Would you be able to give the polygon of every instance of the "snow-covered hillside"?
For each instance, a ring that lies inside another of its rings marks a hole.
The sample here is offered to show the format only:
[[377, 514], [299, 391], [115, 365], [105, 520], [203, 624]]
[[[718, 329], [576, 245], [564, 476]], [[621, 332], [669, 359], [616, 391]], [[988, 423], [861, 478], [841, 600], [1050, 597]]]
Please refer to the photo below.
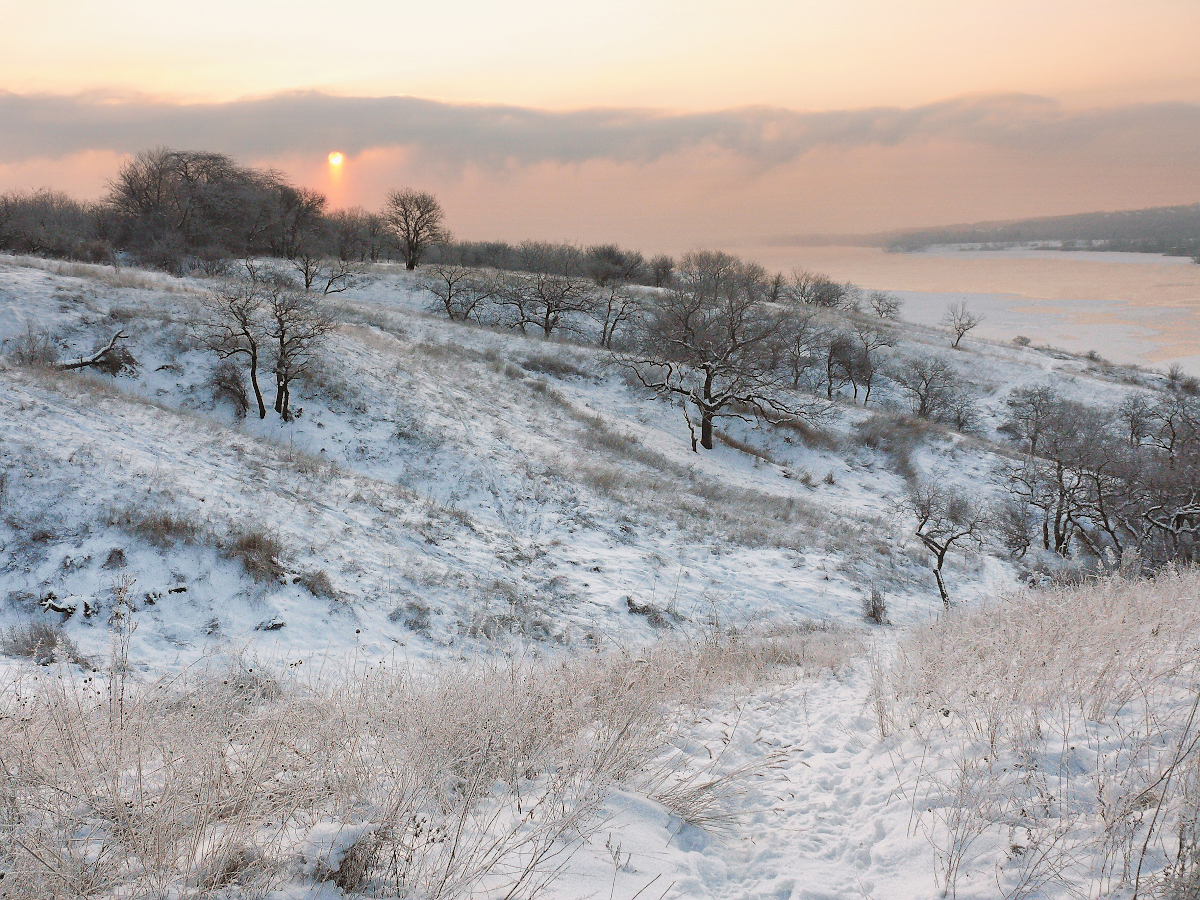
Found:
[[[888, 355], [941, 354], [978, 393], [981, 418], [969, 436], [932, 425], [915, 434], [898, 419], [899, 398], [884, 388], [866, 409], [844, 398], [825, 423], [802, 429], [725, 419], [716, 450], [693, 454], [681, 410], [642, 388], [609, 351], [443, 320], [410, 273], [378, 266], [369, 284], [325, 301], [340, 321], [316, 369], [293, 390], [294, 420], [238, 418], [208, 383], [217, 360], [195, 340], [201, 300], [213, 282], [0, 256], [0, 357], [34, 334], [51, 336], [58, 359], [79, 358], [123, 331], [138, 371], [117, 377], [0, 362], [0, 628], [61, 624], [73, 658], [98, 663], [111, 651], [110, 618], [126, 587], [136, 625], [127, 658], [146, 678], [186, 670], [208, 656], [239, 656], [280, 671], [314, 663], [427, 665], [518, 647], [553, 660], [597, 649], [636, 648], [673, 633], [688, 639], [716, 625], [785, 627], [811, 621], [835, 624], [876, 650], [812, 681], [753, 688], [749, 701], [720, 701], [690, 733], [691, 754], [729, 752], [729, 767], [785, 750], [788, 762], [738, 807], [752, 827], [705, 832], [633, 790], [609, 797], [610, 841], [636, 851], [623, 865], [594, 840], [573, 860], [573, 876], [555, 886], [559, 896], [770, 897], [935, 896], [939, 849], [920, 831], [902, 824], [917, 808], [895, 783], [914, 764], [897, 742], [877, 747], [878, 663], [894, 653], [895, 632], [862, 623], [862, 598], [880, 590], [896, 626], [920, 626], [942, 608], [927, 556], [900, 505], [914, 470], [967, 496], [998, 497], [995, 471], [1012, 449], [999, 433], [1010, 389], [1053, 382], [1064, 397], [1109, 404], [1156, 387], [1159, 377], [1063, 353], [965, 340], [957, 352], [940, 331], [902, 324]], [[1014, 587], [1025, 573], [1002, 549], [952, 552], [945, 571], [955, 599], [969, 605]], [[336, 896], [334, 887], [292, 887], [287, 896]], [[977, 878], [969, 896], [1001, 896]]]

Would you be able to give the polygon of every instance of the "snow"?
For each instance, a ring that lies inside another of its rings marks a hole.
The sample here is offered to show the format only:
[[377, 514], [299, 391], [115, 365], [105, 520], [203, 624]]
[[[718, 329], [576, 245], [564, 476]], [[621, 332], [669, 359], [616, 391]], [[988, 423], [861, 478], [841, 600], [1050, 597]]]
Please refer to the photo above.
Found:
[[[0, 626], [49, 615], [37, 606], [53, 592], [67, 635], [94, 659], [105, 655], [115, 579], [129, 572], [138, 624], [129, 656], [147, 676], [192, 666], [209, 655], [245, 653], [270, 666], [397, 660], [416, 664], [471, 654], [495, 637], [535, 643], [544, 654], [646, 643], [658, 635], [646, 617], [630, 613], [629, 597], [691, 623], [813, 619], [860, 627], [859, 600], [872, 583], [885, 587], [892, 619], [902, 626], [926, 621], [940, 606], [921, 551], [895, 510], [905, 484], [883, 454], [854, 444], [849, 435], [867, 413], [847, 405], [836, 415], [834, 448], [809, 447], [785, 432], [734, 422], [721, 427], [763, 450], [766, 460], [721, 444], [712, 453], [691, 454], [680, 410], [630, 386], [605, 352], [440, 321], [404, 273], [384, 270], [373, 284], [335, 300], [345, 317], [321, 377], [296, 391], [297, 421], [237, 419], [201, 388], [213, 361], [189, 345], [187, 324], [207, 283], [145, 277], [149, 287], [125, 287], [0, 260], [0, 340], [10, 347], [28, 325], [55, 333], [64, 358], [123, 328], [142, 369], [135, 379], [0, 369], [0, 470], [7, 473], [0, 530]], [[941, 896], [938, 855], [904, 786], [919, 763], [914, 746], [881, 739], [871, 710], [872, 662], [865, 656], [843, 671], [805, 682], [769, 686], [712, 710], [695, 726], [687, 754], [719, 773], [760, 766], [746, 791], [721, 799], [728, 827], [699, 829], [631, 785], [611, 795], [605, 809], [608, 847], [593, 842], [578, 850], [548, 896], [567, 898], [920, 898]], [[916, 456], [923, 471], [965, 490], [994, 492], [996, 429], [1009, 388], [1055, 381], [1067, 396], [1110, 403], [1149, 385], [1074, 357], [967, 339], [968, 352], [951, 354], [941, 333], [912, 325], [891, 353], [940, 352], [980, 387], [984, 417], [978, 438], [937, 437]], [[953, 559], [948, 579], [962, 602], [994, 595], [1016, 583], [1015, 567], [1001, 556], [975, 554]], [[284, 578], [255, 583], [223, 546], [247, 528], [275, 536], [283, 547]], [[369, 824], [328, 822], [307, 833], [302, 876], [321, 862], [330, 868]], [[156, 542], [126, 520], [151, 513], [171, 515], [195, 528], [197, 536]], [[959, 897], [996, 897], [990, 871], [970, 870], [959, 882]], [[333, 897], [337, 890], [298, 879], [275, 892], [276, 898]], [[1024, 320], [1029, 305], [996, 297], [997, 330]], [[919, 321], [945, 297], [903, 295]], [[323, 571], [338, 596], [316, 597], [301, 582]], [[892, 638], [883, 637], [875, 655], [886, 659]], [[570, 364], [554, 375], [547, 358]]]

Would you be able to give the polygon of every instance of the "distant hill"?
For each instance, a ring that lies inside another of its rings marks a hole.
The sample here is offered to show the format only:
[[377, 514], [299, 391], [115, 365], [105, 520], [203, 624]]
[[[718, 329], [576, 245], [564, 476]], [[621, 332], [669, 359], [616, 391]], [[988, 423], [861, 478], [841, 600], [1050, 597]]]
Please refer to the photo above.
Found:
[[1001, 245], [1039, 243], [1055, 245], [1064, 250], [1107, 250], [1161, 253], [1182, 256], [1200, 256], [1200, 204], [1128, 211], [1090, 213], [1000, 222], [989, 222], [898, 232], [878, 236], [880, 245], [891, 251], [911, 251], [942, 244], [970, 244]]

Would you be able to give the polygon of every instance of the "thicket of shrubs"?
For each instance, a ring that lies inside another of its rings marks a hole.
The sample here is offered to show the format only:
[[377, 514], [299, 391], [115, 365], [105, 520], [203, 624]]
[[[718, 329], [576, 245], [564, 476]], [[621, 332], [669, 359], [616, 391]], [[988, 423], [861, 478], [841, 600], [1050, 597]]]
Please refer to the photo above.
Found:
[[1171, 560], [1193, 563], [1200, 561], [1200, 399], [1177, 389], [1154, 396], [1136, 393], [1114, 408], [1095, 407], [1064, 399], [1049, 385], [1016, 389], [1008, 396], [1008, 418], [1002, 427], [1022, 453], [1003, 468], [1002, 477], [1010, 495], [1003, 536], [1014, 555], [1023, 555], [1031, 545], [1067, 557], [1077, 545], [1093, 558], [1130, 565], [1135, 558], [1153, 568]]

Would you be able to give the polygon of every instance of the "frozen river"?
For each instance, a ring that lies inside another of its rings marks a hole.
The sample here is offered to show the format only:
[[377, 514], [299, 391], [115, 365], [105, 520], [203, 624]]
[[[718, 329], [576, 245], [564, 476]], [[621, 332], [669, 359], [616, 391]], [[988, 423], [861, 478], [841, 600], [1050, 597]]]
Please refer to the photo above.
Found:
[[1200, 375], [1200, 267], [1189, 259], [1151, 254], [1023, 250], [973, 251], [942, 248], [916, 253], [887, 253], [879, 249], [852, 247], [729, 247], [744, 258], [756, 260], [772, 270], [810, 269], [870, 289], [888, 290], [905, 299], [902, 317], [923, 324], [936, 325], [948, 303], [962, 300], [985, 317], [975, 335], [1006, 342], [1021, 334], [1035, 342], [1082, 352], [1093, 350], [1115, 362], [1131, 362], [1162, 370], [1177, 362], [1191, 374]]

